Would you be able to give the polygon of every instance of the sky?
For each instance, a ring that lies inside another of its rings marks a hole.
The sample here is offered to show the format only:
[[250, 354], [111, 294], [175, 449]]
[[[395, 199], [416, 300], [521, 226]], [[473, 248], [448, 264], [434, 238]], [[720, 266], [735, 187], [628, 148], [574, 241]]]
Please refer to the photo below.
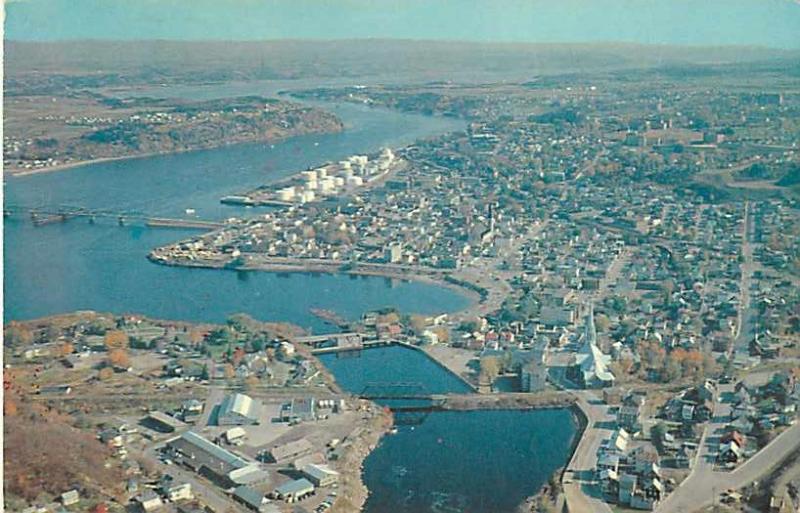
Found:
[[800, 0], [7, 0], [5, 35], [6, 40], [138, 39], [203, 40], [324, 39], [376, 38], [569, 43], [607, 41], [652, 44], [705, 45], [752, 45], [776, 48], [800, 49]]

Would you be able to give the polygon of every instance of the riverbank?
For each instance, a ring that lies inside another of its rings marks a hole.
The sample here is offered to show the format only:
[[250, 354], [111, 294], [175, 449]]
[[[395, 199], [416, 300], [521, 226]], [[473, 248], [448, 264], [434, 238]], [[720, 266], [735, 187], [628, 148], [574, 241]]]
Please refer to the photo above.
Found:
[[68, 170], [74, 168], [91, 165], [121, 161], [127, 161], [162, 156], [166, 156], [211, 150], [232, 146], [252, 144], [278, 144], [296, 137], [318, 134], [318, 135], [341, 132], [345, 128], [341, 125], [337, 130], [315, 130], [264, 139], [241, 140], [229, 141], [219, 144], [179, 149], [172, 149], [164, 151], [107, 157], [67, 162], [45, 167], [32, 169], [24, 168], [4, 167], [4, 172], [7, 176], [20, 178], [22, 177]]
[[330, 513], [350, 513], [363, 511], [369, 492], [362, 478], [364, 461], [377, 446], [383, 436], [390, 431], [392, 424], [391, 414], [373, 404], [368, 407], [373, 416], [367, 420], [367, 426], [358, 427], [345, 443], [349, 444], [340, 456], [336, 466], [340, 474], [337, 500], [330, 509]]
[[275, 257], [262, 257], [259, 261], [251, 260], [241, 265], [231, 265], [228, 255], [219, 255], [224, 258], [209, 259], [181, 260], [165, 256], [155, 250], [148, 255], [149, 261], [166, 266], [202, 268], [246, 272], [257, 271], [275, 273], [301, 273], [380, 277], [408, 281], [414, 281], [446, 288], [457, 292], [471, 301], [470, 306], [455, 313], [463, 319], [476, 314], [483, 305], [484, 295], [479, 293], [472, 287], [465, 286], [462, 281], [446, 280], [450, 272], [431, 269], [406, 267], [389, 264], [360, 264], [354, 267], [348, 262], [333, 260], [311, 259], [299, 259]]

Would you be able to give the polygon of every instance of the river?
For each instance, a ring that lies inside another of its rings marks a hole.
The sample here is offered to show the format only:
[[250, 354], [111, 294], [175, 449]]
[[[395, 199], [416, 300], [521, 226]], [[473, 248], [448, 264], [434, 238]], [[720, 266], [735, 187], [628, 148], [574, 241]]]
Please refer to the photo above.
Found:
[[[327, 275], [224, 272], [157, 266], [144, 258], [151, 248], [191, 235], [191, 231], [150, 229], [134, 226], [120, 227], [110, 220], [93, 225], [81, 220], [36, 227], [21, 215], [4, 220], [4, 319], [25, 319], [81, 309], [116, 312], [133, 312], [165, 319], [220, 322], [233, 313], [244, 312], [262, 320], [288, 321], [317, 332], [331, 328], [308, 312], [310, 307], [329, 308], [351, 319], [372, 308], [395, 306], [404, 312], [439, 313], [465, 309], [470, 300], [450, 289], [421, 283], [385, 279]], [[273, 145], [259, 143], [234, 145], [216, 149], [99, 163], [56, 172], [7, 178], [4, 185], [5, 204], [27, 206], [73, 206], [143, 213], [154, 216], [186, 217], [185, 210], [191, 207], [201, 219], [216, 220], [239, 215], [256, 215], [258, 210], [221, 205], [218, 198], [282, 178], [304, 168], [358, 153], [369, 153], [385, 146], [398, 147], [420, 138], [464, 127], [456, 120], [405, 114], [350, 104], [325, 105], [342, 119], [346, 128], [342, 133], [296, 137]], [[208, 98], [222, 96], [231, 92], [221, 86], [205, 86], [181, 90], [188, 97]], [[235, 89], [236, 94], [273, 93], [286, 84], [274, 84]]]
[[[568, 409], [533, 410], [442, 411], [426, 413], [395, 413], [397, 434], [386, 436], [364, 462], [364, 482], [370, 492], [365, 508], [366, 513], [512, 513], [530, 496], [536, 493], [554, 472], [566, 463], [578, 427]], [[430, 393], [469, 393], [469, 387], [422, 352], [400, 346], [391, 346], [361, 351], [323, 354], [320, 358], [344, 388], [359, 395], [368, 387], [391, 389], [398, 383], [420, 386]]]
[[[259, 319], [291, 322], [318, 332], [331, 329], [308, 312], [311, 307], [329, 308], [352, 319], [367, 310], [392, 305], [405, 312], [434, 313], [461, 310], [470, 300], [452, 290], [428, 284], [369, 277], [224, 271], [157, 266], [144, 258], [151, 248], [188, 236], [193, 232], [117, 225], [109, 221], [92, 224], [77, 220], [37, 227], [22, 217], [4, 219], [4, 319], [25, 319], [82, 309], [138, 313], [163, 319], [220, 322], [232, 313], [245, 312]], [[58, 172], [7, 178], [4, 187], [6, 204], [34, 207], [67, 205], [179, 217], [190, 207], [203, 219], [216, 220], [258, 211], [220, 205], [219, 197], [279, 179], [306, 167], [354, 154], [407, 144], [418, 138], [464, 127], [461, 122], [349, 105], [326, 105], [344, 120], [346, 129], [343, 133], [300, 137], [274, 144], [244, 144], [209, 150], [93, 164]], [[555, 469], [564, 464], [577, 427], [567, 410], [524, 411], [441, 412], [404, 419], [395, 435], [386, 437], [365, 462], [364, 480], [371, 492], [366, 507], [369, 513], [509, 512], [542, 485]], [[367, 350], [349, 359], [330, 355], [323, 358], [345, 388], [358, 392], [371, 382], [421, 382], [430, 393], [467, 392], [469, 387], [418, 351], [395, 347]], [[272, 94], [285, 84], [251, 85], [228, 88], [217, 86], [163, 90], [198, 99], [240, 94]], [[161, 91], [151, 89], [138, 92], [154, 96]]]

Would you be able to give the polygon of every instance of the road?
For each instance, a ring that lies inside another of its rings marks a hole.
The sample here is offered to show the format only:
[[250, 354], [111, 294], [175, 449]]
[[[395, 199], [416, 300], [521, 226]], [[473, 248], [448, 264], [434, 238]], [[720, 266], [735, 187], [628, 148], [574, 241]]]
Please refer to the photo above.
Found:
[[741, 266], [741, 273], [738, 314], [734, 345], [734, 350], [744, 354], [749, 354], [749, 344], [754, 335], [752, 316], [753, 312], [751, 306], [751, 287], [754, 268], [752, 239], [753, 235], [753, 221], [750, 202], [746, 202], [743, 222], [741, 252], [743, 259]]
[[578, 405], [587, 417], [587, 425], [564, 474], [563, 478], [564, 492], [568, 511], [575, 513], [610, 513], [612, 508], [600, 498], [599, 490], [594, 482], [594, 471], [597, 461], [597, 452], [602, 442], [612, 436], [613, 431], [605, 426], [611, 426], [614, 418], [608, 411], [608, 406], [604, 404], [592, 393], [588, 391], [575, 391], [578, 398]]

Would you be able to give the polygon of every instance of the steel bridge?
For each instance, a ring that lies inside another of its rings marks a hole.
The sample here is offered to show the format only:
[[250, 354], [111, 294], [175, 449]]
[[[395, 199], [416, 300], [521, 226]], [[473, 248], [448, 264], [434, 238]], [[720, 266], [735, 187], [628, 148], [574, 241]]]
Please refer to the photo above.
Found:
[[3, 206], [3, 214], [4, 218], [20, 215], [29, 217], [35, 226], [41, 226], [54, 223], [62, 223], [72, 219], [80, 218], [87, 219], [91, 225], [102, 219], [112, 220], [123, 226], [133, 223], [139, 223], [149, 227], [174, 228], [193, 228], [207, 230], [212, 230], [224, 227], [223, 223], [190, 219], [183, 219], [156, 217], [136, 211], [119, 211], [103, 209], [94, 209], [78, 206], [34, 207], [11, 204]]

